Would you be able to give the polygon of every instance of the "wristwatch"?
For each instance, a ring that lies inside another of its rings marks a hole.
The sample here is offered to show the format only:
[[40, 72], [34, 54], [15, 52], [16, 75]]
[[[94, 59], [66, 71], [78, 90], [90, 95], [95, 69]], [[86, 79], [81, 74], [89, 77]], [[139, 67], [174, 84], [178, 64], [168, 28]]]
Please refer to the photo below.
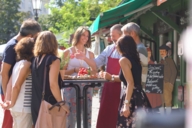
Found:
[[127, 104], [129, 103], [129, 101], [125, 99], [124, 103]]
[[112, 75], [111, 80], [112, 81], [114, 81], [114, 75]]

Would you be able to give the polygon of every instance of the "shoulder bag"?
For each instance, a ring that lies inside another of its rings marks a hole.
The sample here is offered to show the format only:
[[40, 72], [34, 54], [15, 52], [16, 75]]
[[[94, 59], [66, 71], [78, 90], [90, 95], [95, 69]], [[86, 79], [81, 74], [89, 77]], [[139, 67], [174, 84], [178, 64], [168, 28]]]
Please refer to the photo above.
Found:
[[61, 101], [56, 103], [57, 104], [52, 105], [46, 101], [44, 100], [46, 79], [46, 75], [47, 67], [46, 69], [47, 62], [49, 58], [48, 56], [45, 63], [44, 77], [43, 84], [42, 99], [39, 111], [37, 120], [35, 126], [35, 128], [65, 128], [66, 126], [66, 111], [60, 107], [65, 104], [65, 101]]

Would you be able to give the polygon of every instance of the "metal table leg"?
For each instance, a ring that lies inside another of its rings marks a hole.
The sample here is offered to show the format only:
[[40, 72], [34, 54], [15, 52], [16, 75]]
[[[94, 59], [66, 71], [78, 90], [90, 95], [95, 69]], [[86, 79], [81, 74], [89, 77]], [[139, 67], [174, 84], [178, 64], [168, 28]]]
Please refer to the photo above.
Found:
[[88, 128], [87, 115], [87, 91], [89, 87], [93, 88], [97, 86], [98, 87], [102, 86], [101, 85], [101, 83], [93, 83], [90, 85], [85, 85], [83, 88], [83, 128]]
[[80, 102], [81, 98], [80, 91], [80, 87], [76, 84], [71, 83], [68, 85], [63, 85], [62, 88], [72, 87], [75, 88], [76, 92], [76, 106], [77, 116], [76, 114], [77, 122], [77, 128], [81, 128], [81, 106]]

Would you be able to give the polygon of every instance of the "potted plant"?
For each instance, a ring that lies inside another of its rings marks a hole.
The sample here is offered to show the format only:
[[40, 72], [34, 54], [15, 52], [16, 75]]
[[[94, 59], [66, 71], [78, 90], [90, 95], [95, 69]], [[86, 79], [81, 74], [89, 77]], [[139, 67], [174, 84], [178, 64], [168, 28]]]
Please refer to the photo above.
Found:
[[69, 55], [65, 57], [64, 58], [64, 54], [62, 50], [59, 50], [59, 56], [61, 60], [60, 65], [60, 72], [62, 79], [64, 79], [65, 71], [65, 69], [69, 61], [70, 57]]

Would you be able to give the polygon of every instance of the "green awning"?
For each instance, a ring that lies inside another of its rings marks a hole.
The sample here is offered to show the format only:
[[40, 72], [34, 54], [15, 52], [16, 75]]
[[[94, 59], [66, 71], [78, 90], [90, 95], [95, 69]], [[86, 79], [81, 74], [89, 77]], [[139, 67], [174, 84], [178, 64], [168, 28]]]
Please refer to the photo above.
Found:
[[116, 7], [102, 13], [103, 14], [98, 15], [98, 16], [91, 26], [90, 27], [91, 34], [93, 34], [99, 30], [101, 28], [103, 28], [114, 24], [119, 23], [125, 20], [126, 19], [130, 18], [133, 14], [131, 15], [125, 16], [125, 14], [126, 14], [133, 11], [137, 9], [145, 6], [152, 2], [154, 0], [124, 0], [126, 1], [122, 3]]

